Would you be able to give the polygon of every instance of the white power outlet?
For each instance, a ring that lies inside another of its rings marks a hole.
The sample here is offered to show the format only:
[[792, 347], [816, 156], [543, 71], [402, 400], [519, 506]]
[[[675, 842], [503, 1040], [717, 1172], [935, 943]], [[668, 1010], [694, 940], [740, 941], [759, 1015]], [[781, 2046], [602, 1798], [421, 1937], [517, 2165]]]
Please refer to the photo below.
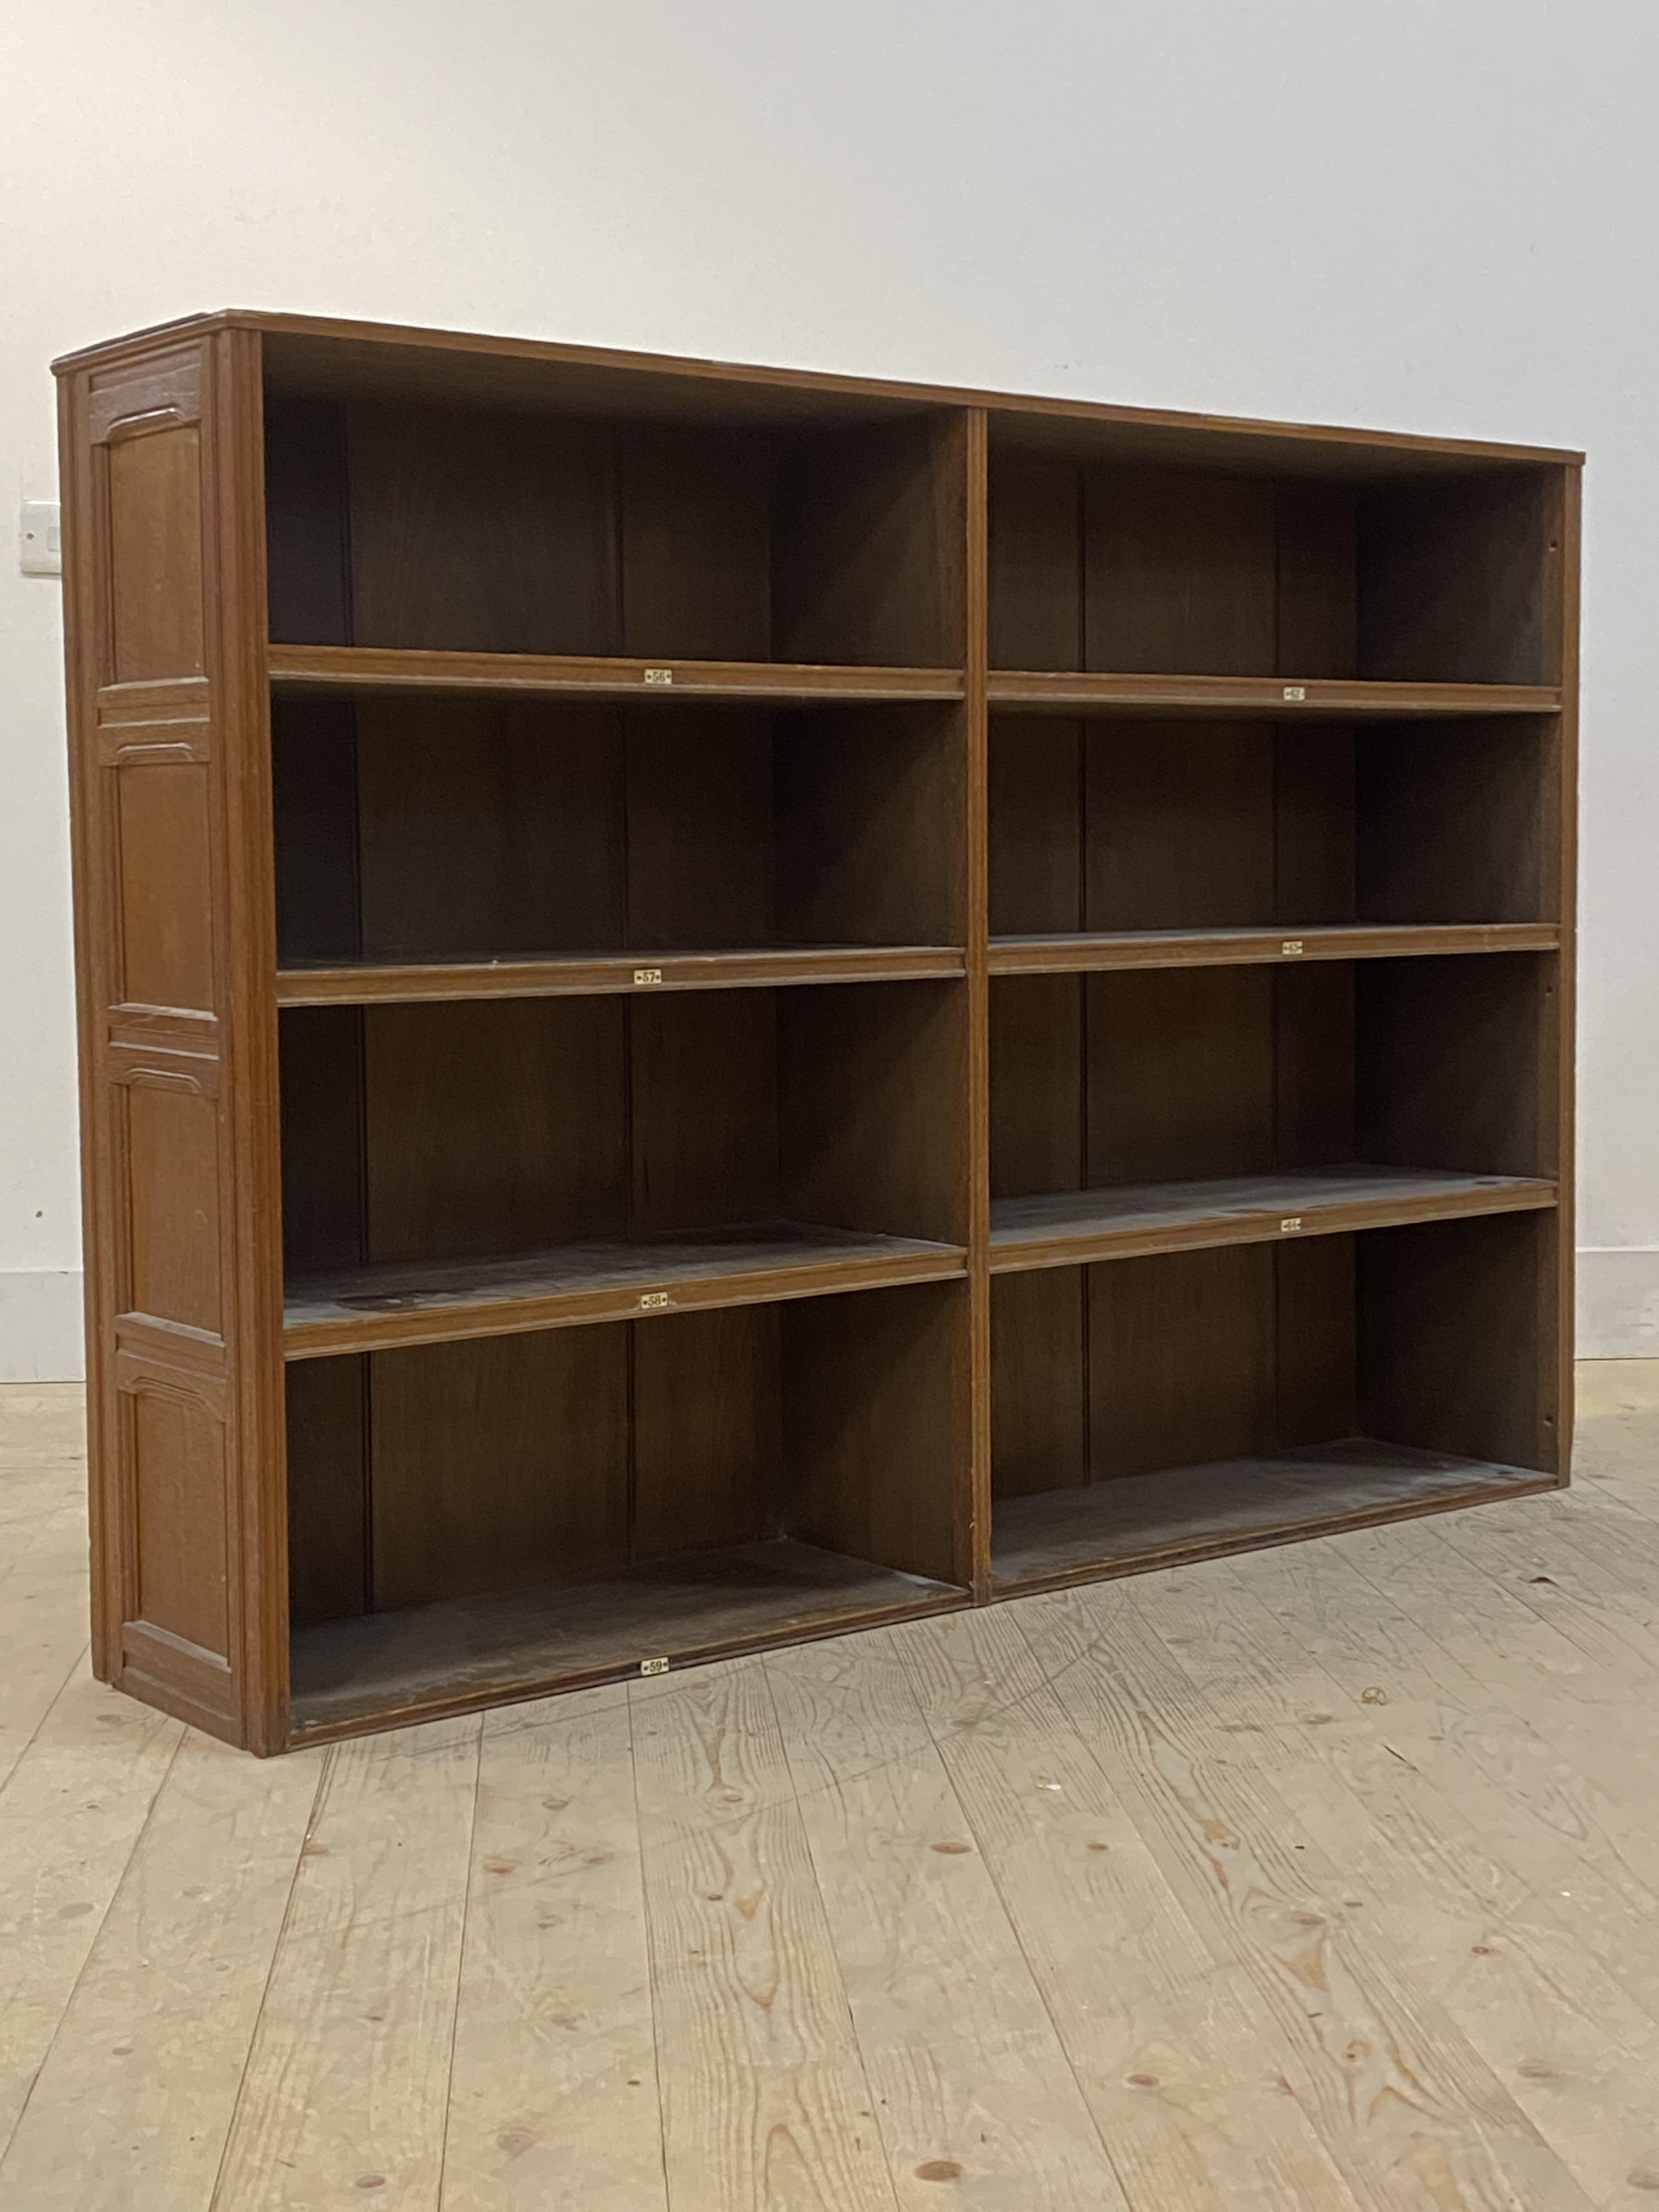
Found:
[[25, 575], [58, 576], [62, 574], [60, 509], [58, 501], [22, 501], [20, 517], [20, 568]]

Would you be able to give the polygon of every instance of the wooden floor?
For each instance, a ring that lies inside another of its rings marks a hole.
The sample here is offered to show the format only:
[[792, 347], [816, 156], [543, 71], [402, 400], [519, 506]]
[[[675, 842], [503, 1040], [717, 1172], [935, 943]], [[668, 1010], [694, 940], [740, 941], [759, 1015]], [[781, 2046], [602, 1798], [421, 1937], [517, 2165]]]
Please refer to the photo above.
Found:
[[257, 1764], [94, 1685], [87, 1673], [80, 1401], [70, 1389], [0, 1390], [0, 2207], [6, 2212], [240, 2212], [359, 2204], [443, 2212], [1205, 2212], [1205, 2207], [1534, 2212], [1659, 2204], [1659, 1362], [1586, 1367], [1576, 1490], [1121, 1582]]

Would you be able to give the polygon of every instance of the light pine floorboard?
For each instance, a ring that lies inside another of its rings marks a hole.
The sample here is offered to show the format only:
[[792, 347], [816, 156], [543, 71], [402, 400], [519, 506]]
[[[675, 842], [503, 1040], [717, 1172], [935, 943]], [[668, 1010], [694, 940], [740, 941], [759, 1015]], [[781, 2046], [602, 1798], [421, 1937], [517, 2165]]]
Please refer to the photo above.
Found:
[[69, 1388], [0, 1388], [0, 2212], [286, 2212], [353, 2204], [442, 2212], [1632, 2212], [1659, 2194], [1659, 1362], [1585, 1366], [1573, 1491], [1109, 1583], [257, 1763], [97, 1686], [88, 1671], [80, 1398]]

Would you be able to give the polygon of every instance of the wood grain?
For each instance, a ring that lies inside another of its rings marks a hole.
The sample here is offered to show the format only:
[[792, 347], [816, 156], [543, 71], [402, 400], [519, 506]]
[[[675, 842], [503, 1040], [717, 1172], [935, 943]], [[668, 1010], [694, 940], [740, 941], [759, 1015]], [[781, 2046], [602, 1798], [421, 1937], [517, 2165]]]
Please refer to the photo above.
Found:
[[787, 2205], [802, 2212], [890, 2212], [895, 2201], [875, 2109], [876, 2093], [860, 2057], [824, 1905], [765, 1677], [753, 1664], [724, 1668], [634, 1699], [633, 1736], [644, 1895], [659, 2045], [686, 2057], [660, 2075], [664, 2171], [674, 2212], [724, 2212], [727, 2206]]
[[605, 2212], [666, 2212], [651, 1977], [641, 1905], [641, 1867], [627, 1701], [618, 1691], [580, 1692], [551, 1705], [514, 1708], [486, 1722], [482, 1745], [442, 2172], [443, 2212], [537, 2212], [561, 2200]]
[[938, 2180], [947, 2177], [968, 2200], [1009, 2196], [1059, 2208], [1127, 2207], [1120, 2180], [1071, 2069], [895, 1652], [876, 1638], [775, 1656], [764, 1662], [788, 1763], [899, 2204], [929, 2205]]
[[[96, 1936], [0, 2169], [0, 2200], [40, 2207], [73, 2204], [76, 2212], [170, 2212], [210, 2202], [318, 1789], [320, 1762], [314, 1754], [264, 1765], [252, 1779], [246, 1762], [208, 1737], [190, 1733], [167, 1770], [103, 1921], [80, 1923]], [[69, 2109], [78, 2114], [72, 2160], [67, 2163], [59, 2115]]]
[[439, 1722], [392, 1739], [341, 1746], [326, 1753], [319, 1793], [271, 1970], [219, 2176], [216, 2200], [256, 2212], [343, 2201], [385, 2188], [393, 2202], [437, 2202], [479, 1759], [478, 1721]]

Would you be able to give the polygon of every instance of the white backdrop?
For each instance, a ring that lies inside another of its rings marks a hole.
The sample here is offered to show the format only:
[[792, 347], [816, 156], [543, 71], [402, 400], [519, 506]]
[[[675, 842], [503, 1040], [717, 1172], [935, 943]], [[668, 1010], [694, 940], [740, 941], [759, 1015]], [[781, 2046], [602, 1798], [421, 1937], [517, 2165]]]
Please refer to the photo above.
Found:
[[78, 1229], [58, 586], [19, 575], [12, 539], [17, 498], [54, 491], [52, 355], [138, 325], [223, 304], [334, 313], [931, 380], [1588, 447], [1581, 1089], [1583, 1350], [1659, 1352], [1659, 759], [1648, 653], [1659, 630], [1659, 328], [1652, 235], [1659, 204], [1659, 8], [1645, 0], [7, 0], [0, 33], [0, 490], [7, 498], [0, 576], [0, 1377], [78, 1372]]

